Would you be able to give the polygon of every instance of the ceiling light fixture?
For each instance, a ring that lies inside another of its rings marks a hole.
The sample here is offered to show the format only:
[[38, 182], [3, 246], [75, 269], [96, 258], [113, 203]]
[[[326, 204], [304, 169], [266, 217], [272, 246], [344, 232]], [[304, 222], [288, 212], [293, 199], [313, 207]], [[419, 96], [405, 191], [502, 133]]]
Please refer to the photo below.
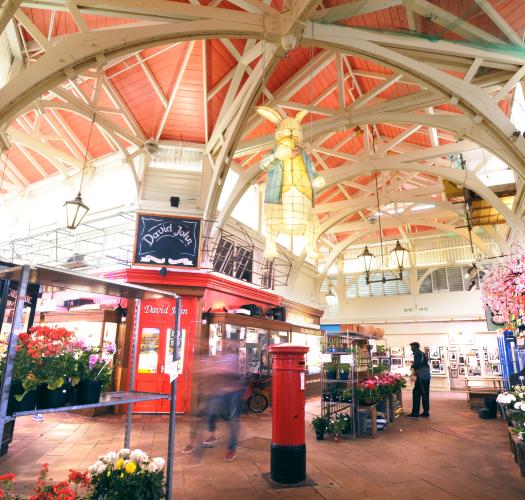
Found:
[[[387, 278], [385, 276], [384, 270], [382, 270], [382, 276], [380, 279], [372, 280], [370, 278], [372, 264], [374, 257], [366, 245], [363, 252], [357, 257], [361, 262], [367, 285], [374, 283], [394, 281], [399, 281], [403, 279], [403, 272], [404, 268], [408, 262], [409, 253], [407, 249], [402, 246], [397, 239], [395, 248], [392, 250], [391, 255], [393, 255], [397, 266], [398, 276]], [[384, 255], [383, 248], [383, 242], [380, 205], [379, 200], [378, 185], [377, 174], [375, 180], [377, 207], [377, 218], [379, 225], [381, 264], [381, 269], [383, 266]]]
[[330, 306], [337, 305], [339, 302], [337, 295], [334, 293], [332, 287], [330, 287], [328, 292], [325, 296], [326, 303]]
[[81, 193], [88, 153], [90, 143], [96, 115], [94, 114], [91, 124], [90, 130], [86, 147], [80, 182], [79, 191], [75, 199], [65, 202], [64, 206], [66, 207], [67, 219], [67, 228], [70, 229], [75, 230], [84, 218], [89, 210], [89, 208], [83, 201]]

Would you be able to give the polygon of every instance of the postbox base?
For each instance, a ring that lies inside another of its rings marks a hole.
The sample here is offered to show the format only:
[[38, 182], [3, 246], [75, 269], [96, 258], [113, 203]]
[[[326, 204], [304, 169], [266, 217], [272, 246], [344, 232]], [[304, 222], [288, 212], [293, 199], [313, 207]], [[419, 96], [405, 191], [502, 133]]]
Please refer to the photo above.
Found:
[[271, 479], [276, 482], [286, 484], [292, 484], [302, 482], [306, 480], [306, 445], [292, 446], [279, 445], [272, 443], [271, 448]]

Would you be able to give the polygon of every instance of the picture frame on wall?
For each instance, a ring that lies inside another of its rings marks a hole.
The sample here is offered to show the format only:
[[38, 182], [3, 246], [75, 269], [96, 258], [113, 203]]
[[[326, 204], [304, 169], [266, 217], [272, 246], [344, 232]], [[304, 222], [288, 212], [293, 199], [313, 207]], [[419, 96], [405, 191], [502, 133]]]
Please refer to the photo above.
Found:
[[459, 366], [458, 372], [460, 374], [458, 375], [465, 376], [465, 366], [463, 365], [464, 366]]
[[437, 374], [441, 373], [441, 364], [439, 360], [431, 360], [431, 364], [430, 369], [431, 367], [431, 373]]
[[465, 365], [465, 356], [461, 354], [458, 357], [458, 363], [461, 367], [461, 365]]
[[458, 378], [458, 370], [456, 369], [450, 369], [450, 377], [453, 378]]
[[457, 362], [455, 361], [451, 361], [450, 364], [450, 369], [456, 369], [457, 371]]
[[397, 357], [402, 356], [403, 352], [403, 348], [401, 347], [391, 347], [391, 357]]
[[448, 358], [450, 362], [455, 361], [453, 362], [457, 361], [457, 352], [455, 351], [449, 351], [448, 356]]
[[432, 359], [439, 359], [440, 357], [440, 350], [438, 346], [430, 346], [429, 349], [429, 358]]

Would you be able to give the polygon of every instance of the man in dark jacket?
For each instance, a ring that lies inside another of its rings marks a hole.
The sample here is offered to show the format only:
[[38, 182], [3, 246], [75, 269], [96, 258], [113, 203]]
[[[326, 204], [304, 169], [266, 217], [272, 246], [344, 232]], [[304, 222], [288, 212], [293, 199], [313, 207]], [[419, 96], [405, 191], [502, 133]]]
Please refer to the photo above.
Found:
[[[413, 400], [412, 413], [406, 416], [411, 417], [429, 417], [429, 400], [430, 378], [430, 372], [427, 355], [420, 350], [420, 345], [417, 341], [410, 344], [414, 359], [412, 367], [412, 372], [416, 377], [413, 390]], [[420, 398], [422, 401], [423, 413], [419, 414], [420, 406]]]

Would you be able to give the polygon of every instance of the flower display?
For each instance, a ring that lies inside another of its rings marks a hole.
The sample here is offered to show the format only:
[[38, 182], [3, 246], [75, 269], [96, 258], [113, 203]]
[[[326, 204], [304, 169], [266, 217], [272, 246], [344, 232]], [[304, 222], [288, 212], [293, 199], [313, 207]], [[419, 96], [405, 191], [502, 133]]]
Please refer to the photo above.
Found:
[[80, 379], [100, 382], [102, 387], [106, 387], [111, 383], [113, 368], [113, 355], [115, 352], [114, 344], [106, 343], [103, 348], [97, 347], [85, 346], [80, 352], [78, 357], [79, 375]]
[[373, 405], [377, 403], [381, 400], [395, 393], [399, 392], [402, 388], [406, 386], [406, 380], [402, 375], [390, 373], [386, 371], [372, 377], [368, 378], [358, 383], [356, 390], [356, 397], [361, 405]]
[[507, 419], [509, 423], [512, 423], [513, 427], [513, 431], [517, 434], [519, 438], [523, 440], [525, 436], [525, 385], [513, 386], [510, 391], [503, 392], [498, 395], [496, 401], [504, 406]]
[[139, 449], [132, 450], [122, 449], [117, 452], [112, 451], [104, 455], [99, 456], [98, 460], [87, 469], [91, 477], [92, 491], [92, 498], [103, 498], [109, 500], [115, 500], [125, 498], [130, 500], [147, 498], [153, 500], [159, 500], [163, 498], [165, 485], [164, 474], [165, 460], [161, 457], [149, 458], [145, 452]]
[[481, 284], [482, 298], [483, 301], [495, 316], [500, 316], [506, 323], [510, 322], [513, 318], [517, 318], [522, 316], [525, 309], [525, 250], [521, 248], [521, 245], [514, 243], [511, 247], [511, 253], [500, 262], [493, 265], [485, 275]]

